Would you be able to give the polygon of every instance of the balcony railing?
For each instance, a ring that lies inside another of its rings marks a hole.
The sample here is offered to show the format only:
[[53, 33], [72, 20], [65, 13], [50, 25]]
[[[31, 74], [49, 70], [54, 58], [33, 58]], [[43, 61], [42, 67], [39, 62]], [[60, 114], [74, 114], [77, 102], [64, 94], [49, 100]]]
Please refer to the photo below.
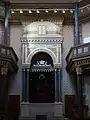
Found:
[[69, 64], [72, 59], [83, 58], [84, 57], [88, 57], [90, 54], [90, 43], [86, 43], [86, 44], [79, 45], [71, 48], [66, 58], [67, 64]]
[[12, 60], [14, 63], [15, 64], [17, 64], [18, 58], [15, 52], [12, 47], [4, 46], [5, 45], [0, 45], [0, 58], [2, 58], [6, 59], [4, 58]]

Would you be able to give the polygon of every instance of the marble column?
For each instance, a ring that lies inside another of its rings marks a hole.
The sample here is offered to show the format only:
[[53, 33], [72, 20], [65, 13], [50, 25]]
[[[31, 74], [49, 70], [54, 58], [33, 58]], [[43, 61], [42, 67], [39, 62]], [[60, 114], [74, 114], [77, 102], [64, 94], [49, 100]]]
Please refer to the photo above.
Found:
[[82, 69], [79, 65], [78, 67], [76, 67], [77, 81], [77, 86], [76, 90], [77, 102], [79, 109], [79, 113], [82, 119], [83, 117], [83, 95], [82, 82]]
[[22, 69], [22, 102], [25, 102], [25, 69]]
[[57, 84], [57, 69], [55, 69], [55, 102], [58, 102], [58, 97]]
[[29, 69], [27, 69], [27, 102], [29, 102]]
[[9, 4], [11, 4], [7, 1], [4, 1], [4, 39], [3, 44], [7, 44], [5, 45], [9, 44], [8, 38], [9, 39], [8, 35], [9, 31], [8, 23], [9, 17]]
[[59, 92], [58, 91], [59, 95], [59, 102], [63, 101], [62, 100], [62, 96], [61, 85], [61, 81], [60, 77], [61, 79], [60, 72], [61, 72], [59, 67], [58, 72], [58, 80]]
[[23, 70], [22, 68], [22, 102], [28, 102], [29, 100], [29, 69], [28, 68], [24, 68]]

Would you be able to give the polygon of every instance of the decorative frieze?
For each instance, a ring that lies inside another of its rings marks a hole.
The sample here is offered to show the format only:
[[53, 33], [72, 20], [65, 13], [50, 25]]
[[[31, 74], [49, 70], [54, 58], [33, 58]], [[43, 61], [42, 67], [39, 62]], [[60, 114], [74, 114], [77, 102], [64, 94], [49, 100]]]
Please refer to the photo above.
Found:
[[51, 39], [47, 37], [45, 38], [41, 37], [43, 38], [37, 38], [39, 37], [35, 38], [28, 38], [24, 37], [20, 39], [22, 39], [21, 42], [24, 43], [51, 43], [51, 44], [55, 43], [53, 44], [62, 43], [63, 37], [62, 35], [62, 37], [58, 37], [53, 39], [53, 35], [51, 38]]
[[[72, 61], [69, 65], [71, 65], [67, 67], [69, 68], [66, 68], [71, 70], [69, 71], [74, 71], [74, 70], [77, 71], [78, 69], [79, 65], [81, 68], [83, 66], [84, 67], [88, 65], [90, 65], [90, 59], [87, 57], [83, 58], [85, 57], [81, 58], [80, 58], [73, 60]], [[79, 73], [77, 72], [76, 72], [77, 74]], [[77, 69], [77, 70], [76, 70], [76, 69]]]

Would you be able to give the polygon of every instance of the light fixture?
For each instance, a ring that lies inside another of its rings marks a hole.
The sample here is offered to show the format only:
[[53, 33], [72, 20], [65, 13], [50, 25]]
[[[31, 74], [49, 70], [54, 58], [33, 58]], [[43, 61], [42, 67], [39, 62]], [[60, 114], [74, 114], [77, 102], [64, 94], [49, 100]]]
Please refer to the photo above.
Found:
[[14, 14], [15, 13], [12, 9], [11, 13]]
[[70, 13], [73, 13], [73, 10], [70, 10]]
[[38, 10], [35, 12], [40, 13], [40, 11]]
[[57, 10], [54, 10], [54, 13], [57, 13]]
[[20, 9], [20, 13], [23, 13], [22, 9], [21, 11]]
[[48, 10], [44, 11], [47, 13], [48, 13]]
[[62, 13], [65, 13], [65, 10], [63, 10]]
[[32, 13], [31, 9], [30, 11], [29, 9], [29, 13]]

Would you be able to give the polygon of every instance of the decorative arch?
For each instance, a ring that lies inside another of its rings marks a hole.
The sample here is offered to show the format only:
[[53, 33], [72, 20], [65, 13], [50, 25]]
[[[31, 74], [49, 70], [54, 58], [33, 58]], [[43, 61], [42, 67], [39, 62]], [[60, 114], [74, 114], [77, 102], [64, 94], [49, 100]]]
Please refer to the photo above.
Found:
[[27, 58], [27, 62], [31, 64], [31, 59], [32, 61], [33, 56], [39, 52], [45, 52], [50, 55], [53, 61], [53, 65], [55, 63], [57, 63], [57, 59], [55, 53], [54, 55], [54, 51], [53, 53], [50, 49], [44, 48], [37, 48], [35, 49], [29, 54]]

